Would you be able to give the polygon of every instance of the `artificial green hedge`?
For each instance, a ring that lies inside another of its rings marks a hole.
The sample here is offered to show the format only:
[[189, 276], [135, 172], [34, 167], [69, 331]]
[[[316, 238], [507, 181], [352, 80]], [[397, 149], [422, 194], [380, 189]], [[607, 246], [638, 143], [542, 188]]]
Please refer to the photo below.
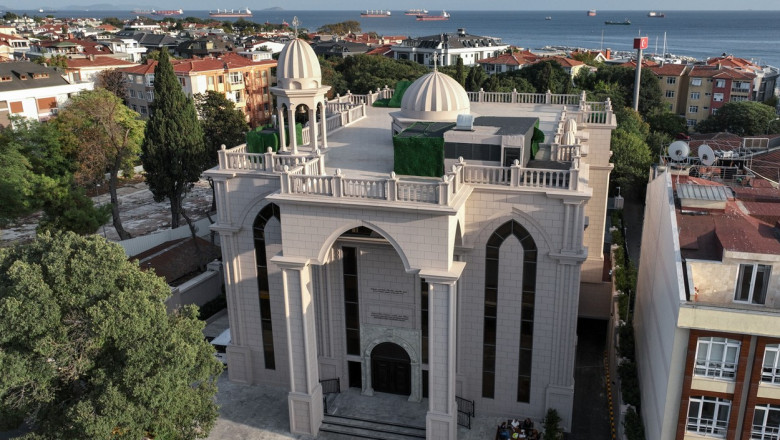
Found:
[[397, 82], [395, 86], [394, 93], [387, 106], [393, 108], [400, 108], [402, 99], [405, 92], [412, 82], [407, 80], [402, 80]]
[[246, 135], [247, 151], [251, 153], [265, 153], [269, 147], [275, 152], [279, 150], [279, 140], [278, 133], [268, 126], [266, 127], [258, 127], [254, 130], [249, 131]]
[[543, 142], [545, 138], [544, 132], [539, 129], [539, 121], [537, 120], [534, 127], [534, 133], [532, 137], [531, 150], [531, 156], [533, 159], [536, 155], [539, 149], [539, 144]]
[[444, 175], [444, 138], [416, 137], [400, 137], [396, 136], [393, 138], [394, 152], [394, 170], [397, 174], [433, 177], [440, 177]]

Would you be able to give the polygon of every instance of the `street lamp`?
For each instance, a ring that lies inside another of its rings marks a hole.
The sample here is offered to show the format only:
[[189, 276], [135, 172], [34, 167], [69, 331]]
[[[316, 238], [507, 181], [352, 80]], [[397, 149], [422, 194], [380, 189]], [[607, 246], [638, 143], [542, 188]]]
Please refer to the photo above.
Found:
[[773, 122], [780, 120], [780, 117], [776, 117], [768, 122], [767, 125], [766, 130], [766, 134], [770, 134], [770, 127]]

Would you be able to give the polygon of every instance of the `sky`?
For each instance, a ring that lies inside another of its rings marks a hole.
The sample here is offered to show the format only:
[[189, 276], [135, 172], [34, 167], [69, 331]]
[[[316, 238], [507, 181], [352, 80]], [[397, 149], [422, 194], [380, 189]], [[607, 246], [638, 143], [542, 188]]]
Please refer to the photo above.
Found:
[[[44, 0], [34, 1], [27, 8], [71, 9], [67, 6], [81, 5], [85, 8], [96, 9], [88, 6], [101, 3], [106, 4], [116, 4], [117, 8], [124, 9], [147, 6], [159, 9], [164, 8], [181, 8], [191, 10], [209, 10], [218, 7], [239, 8], [248, 7], [253, 10], [260, 10], [271, 7], [281, 7], [286, 10], [359, 10], [368, 8], [400, 10], [411, 8], [462, 10], [484, 9], [493, 10], [585, 10], [589, 9], [606, 10], [655, 10], [659, 11], [680, 10], [780, 10], [780, 0], [752, 0], [747, 9], [745, 3], [728, 0], [656, 0], [640, 3], [621, 0], [551, 0], [547, 2], [520, 2], [516, 0], [492, 0], [483, 4], [468, 0], [363, 0], [359, 2], [352, 0], [289, 0], [283, 1], [265, 0], [261, 2], [254, 0], [170, 0], [136, 0], [126, 3], [104, 1]], [[3, 7], [4, 11], [17, 9]]]

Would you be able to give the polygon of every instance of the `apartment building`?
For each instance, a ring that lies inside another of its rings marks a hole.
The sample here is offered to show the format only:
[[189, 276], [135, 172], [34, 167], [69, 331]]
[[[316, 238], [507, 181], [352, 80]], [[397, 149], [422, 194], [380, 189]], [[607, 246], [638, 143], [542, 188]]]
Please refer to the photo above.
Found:
[[723, 65], [684, 65], [668, 64], [649, 68], [660, 78], [663, 97], [671, 111], [685, 117], [688, 126], [693, 127], [713, 114], [727, 102], [753, 100], [753, 82], [756, 77], [754, 73], [748, 71], [732, 69]]
[[468, 34], [465, 29], [461, 28], [455, 33], [445, 33], [407, 39], [392, 48], [393, 58], [411, 60], [429, 66], [434, 67], [434, 55], [438, 56], [435, 64], [442, 66], [455, 65], [458, 57], [462, 58], [465, 65], [475, 65], [479, 60], [496, 56], [511, 47], [503, 43], [500, 38], [485, 36], [480, 36]]
[[[174, 71], [181, 84], [184, 91], [188, 96], [214, 91], [221, 93], [246, 115], [247, 122], [253, 127], [265, 124], [271, 120], [272, 100], [269, 88], [272, 84], [271, 69], [277, 65], [275, 60], [253, 61], [232, 52], [216, 58], [172, 60]], [[137, 111], [144, 117], [148, 117], [150, 104], [154, 99], [154, 72], [157, 62], [152, 59], [145, 64], [122, 69], [128, 80], [128, 106]]]
[[642, 395], [642, 412], [647, 438], [689, 440], [707, 438], [776, 440], [780, 434], [780, 240], [780, 191], [762, 180], [741, 171], [735, 178], [719, 182], [725, 175], [722, 167], [697, 167], [698, 173], [713, 180], [689, 177], [687, 172], [674, 174], [661, 166], [648, 186], [638, 279], [635, 318], [637, 357]]

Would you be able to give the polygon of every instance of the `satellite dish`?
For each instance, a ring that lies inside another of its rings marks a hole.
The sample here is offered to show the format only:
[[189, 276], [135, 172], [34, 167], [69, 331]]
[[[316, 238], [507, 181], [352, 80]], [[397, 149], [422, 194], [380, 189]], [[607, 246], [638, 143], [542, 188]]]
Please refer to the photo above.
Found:
[[698, 155], [700, 160], [703, 165], [708, 166], [712, 165], [715, 161], [716, 158], [714, 152], [710, 146], [706, 144], [701, 144], [698, 149]]
[[677, 162], [684, 161], [687, 157], [689, 153], [689, 147], [687, 143], [683, 141], [675, 141], [669, 145], [668, 150], [668, 154], [673, 161]]

